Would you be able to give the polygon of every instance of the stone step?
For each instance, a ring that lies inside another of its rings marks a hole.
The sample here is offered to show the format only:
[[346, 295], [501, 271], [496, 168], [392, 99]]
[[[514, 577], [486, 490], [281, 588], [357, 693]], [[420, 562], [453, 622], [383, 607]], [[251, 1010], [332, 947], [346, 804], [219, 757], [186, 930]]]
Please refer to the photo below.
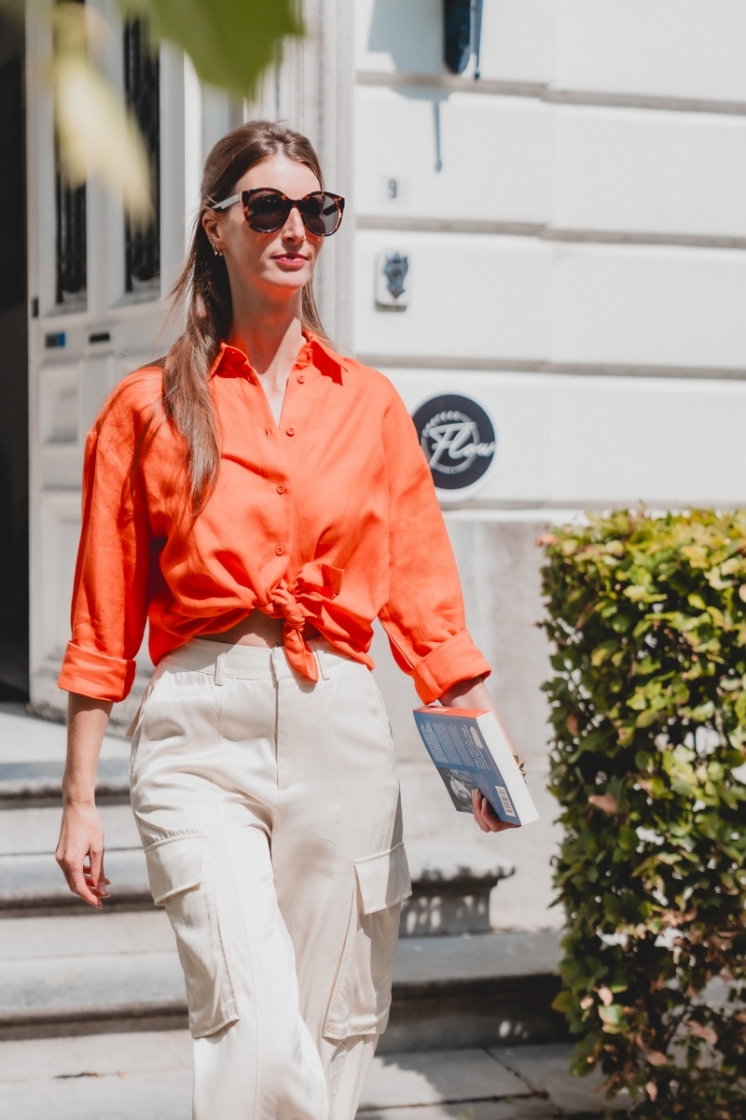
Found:
[[[116, 1029], [154, 1029], [185, 1024], [183, 979], [167, 917], [160, 909], [141, 913], [97, 913], [49, 918], [4, 918], [0, 923], [0, 1038], [18, 1038], [91, 1033]], [[494, 933], [470, 937], [413, 938], [400, 940], [394, 980], [394, 998], [390, 1027], [382, 1043], [382, 1052], [548, 1040], [558, 1037], [558, 1023], [549, 1005], [557, 989], [558, 937], [553, 934]]]
[[[61, 804], [61, 785], [65, 762], [61, 759], [50, 760], [0, 762], [0, 809], [18, 806]], [[98, 765], [96, 787], [96, 795], [99, 803], [128, 801], [129, 797], [129, 759], [102, 757]]]
[[[52, 853], [34, 853], [23, 855], [0, 856], [0, 913], [38, 915], [57, 911], [86, 914], [90, 907], [71, 893]], [[106, 905], [110, 909], [153, 907], [152, 898], [148, 887], [144, 856], [141, 848], [120, 850], [107, 850], [105, 858], [105, 870], [112, 883], [111, 889], [112, 897]]]
[[[412, 841], [407, 847], [413, 883], [413, 896], [403, 904], [400, 935], [407, 937], [489, 932], [490, 925], [490, 894], [500, 880], [512, 874], [512, 867], [498, 863], [482, 849], [461, 845], [439, 845], [437, 841]], [[24, 913], [81, 912], [86, 905], [71, 895], [53, 857], [59, 829], [60, 809], [47, 806], [42, 808], [11, 808], [0, 812], [0, 852], [7, 853], [0, 856], [0, 912]], [[144, 858], [129, 805], [103, 805], [101, 813], [107, 844], [105, 871], [112, 882], [109, 909], [152, 906]]]
[[398, 946], [392, 1009], [388, 1028], [379, 1048], [380, 1052], [420, 1050], [519, 1043], [543, 1043], [567, 1038], [565, 1020], [550, 1007], [560, 988], [557, 966], [560, 958], [560, 934], [554, 931], [529, 932], [500, 932], [470, 936], [401, 939]]
[[[61, 806], [29, 807], [22, 804], [0, 811], [0, 851], [4, 856], [23, 855], [49, 855], [54, 853], [59, 835], [62, 813]], [[141, 846], [133, 814], [129, 804], [116, 805], [102, 805], [100, 809], [107, 850], [137, 849]]]

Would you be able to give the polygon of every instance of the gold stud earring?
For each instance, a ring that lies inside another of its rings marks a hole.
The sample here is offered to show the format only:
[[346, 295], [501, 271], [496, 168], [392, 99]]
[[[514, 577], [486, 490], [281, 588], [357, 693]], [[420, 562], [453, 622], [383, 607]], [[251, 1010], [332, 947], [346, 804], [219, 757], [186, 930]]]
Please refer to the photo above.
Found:
[[211, 242], [211, 243], [215, 257], [222, 257], [223, 255], [222, 251], [216, 244]]

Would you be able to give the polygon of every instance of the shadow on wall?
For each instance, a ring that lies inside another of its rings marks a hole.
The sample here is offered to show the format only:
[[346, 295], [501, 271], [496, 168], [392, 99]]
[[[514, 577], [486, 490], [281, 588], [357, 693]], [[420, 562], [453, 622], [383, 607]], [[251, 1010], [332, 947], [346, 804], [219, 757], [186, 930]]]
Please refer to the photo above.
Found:
[[444, 72], [442, 57], [442, 0], [384, 0], [375, 0], [370, 27], [367, 49], [372, 52], [381, 52], [390, 54], [397, 71], [440, 74]]
[[[375, 0], [367, 46], [369, 51], [389, 54], [397, 71], [440, 75], [446, 72], [443, 62], [442, 11], [442, 0], [408, 0], [405, 5], [398, 0]], [[442, 101], [447, 100], [448, 94], [439, 91], [413, 87], [403, 87], [396, 92], [411, 99], [428, 101], [432, 103], [435, 170], [439, 172], [443, 166], [443, 150], [440, 109]]]

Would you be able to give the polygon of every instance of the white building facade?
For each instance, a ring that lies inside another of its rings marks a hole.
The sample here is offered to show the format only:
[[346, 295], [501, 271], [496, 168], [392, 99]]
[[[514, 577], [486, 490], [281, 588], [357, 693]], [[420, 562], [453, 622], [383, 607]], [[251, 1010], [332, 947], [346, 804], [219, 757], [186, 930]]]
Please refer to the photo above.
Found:
[[[444, 0], [306, 0], [306, 43], [289, 47], [280, 70], [267, 75], [257, 106], [246, 107], [200, 85], [187, 59], [168, 46], [160, 51], [157, 147], [161, 181], [156, 267], [131, 268], [143, 248], [127, 242], [122, 206], [89, 181], [85, 201], [85, 281], [73, 292], [60, 287], [60, 221], [71, 221], [56, 191], [51, 101], [40, 80], [52, 48], [39, 13], [48, 0], [29, 0], [26, 45], [31, 702], [40, 712], [59, 713], [65, 699], [54, 683], [69, 631], [69, 602], [80, 517], [80, 476], [85, 435], [108, 390], [129, 370], [164, 351], [170, 336], [162, 300], [179, 271], [197, 202], [202, 160], [216, 138], [247, 115], [283, 118], [309, 134], [320, 152], [328, 187], [348, 197], [343, 229], [326, 247], [318, 286], [322, 317], [339, 347], [386, 372], [421, 425], [447, 416], [440, 459], [456, 473], [434, 472], [463, 578], [470, 629], [495, 668], [490, 686], [528, 768], [544, 821], [521, 834], [488, 839], [519, 872], [498, 888], [492, 922], [501, 927], [536, 928], [560, 923], [549, 910], [553, 803], [545, 792], [548, 729], [540, 684], [550, 673], [541, 631], [537, 538], [547, 524], [589, 509], [645, 503], [654, 508], [743, 505], [746, 496], [746, 138], [746, 72], [739, 47], [746, 39], [746, 5], [725, 0], [483, 0], [478, 79], [474, 54], [460, 76], [444, 64]], [[410, 714], [416, 696], [377, 638], [378, 669], [394, 725], [410, 836], [465, 844], [474, 825], [454, 815], [417, 741]], [[125, 36], [110, 0], [93, 0], [117, 29], [103, 62], [113, 80], [127, 90]], [[432, 457], [437, 443], [432, 422], [423, 444]], [[116, 718], [126, 727], [135, 697]], [[470, 401], [463, 419], [453, 396]]]

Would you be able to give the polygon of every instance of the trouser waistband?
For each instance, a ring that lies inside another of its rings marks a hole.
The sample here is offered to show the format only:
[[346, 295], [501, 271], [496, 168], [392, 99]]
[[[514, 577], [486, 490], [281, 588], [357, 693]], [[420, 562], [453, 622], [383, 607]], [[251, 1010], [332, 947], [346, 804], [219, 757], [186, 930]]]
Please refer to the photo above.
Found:
[[[269, 648], [235, 644], [228, 644], [202, 639], [195, 639], [166, 655], [161, 664], [166, 669], [193, 671], [214, 675], [216, 682], [221, 685], [223, 678], [269, 680], [287, 679], [298, 675], [288, 661], [284, 646]], [[328, 679], [333, 672], [354, 660], [323, 639], [312, 639], [307, 643], [317, 660], [320, 679]]]

